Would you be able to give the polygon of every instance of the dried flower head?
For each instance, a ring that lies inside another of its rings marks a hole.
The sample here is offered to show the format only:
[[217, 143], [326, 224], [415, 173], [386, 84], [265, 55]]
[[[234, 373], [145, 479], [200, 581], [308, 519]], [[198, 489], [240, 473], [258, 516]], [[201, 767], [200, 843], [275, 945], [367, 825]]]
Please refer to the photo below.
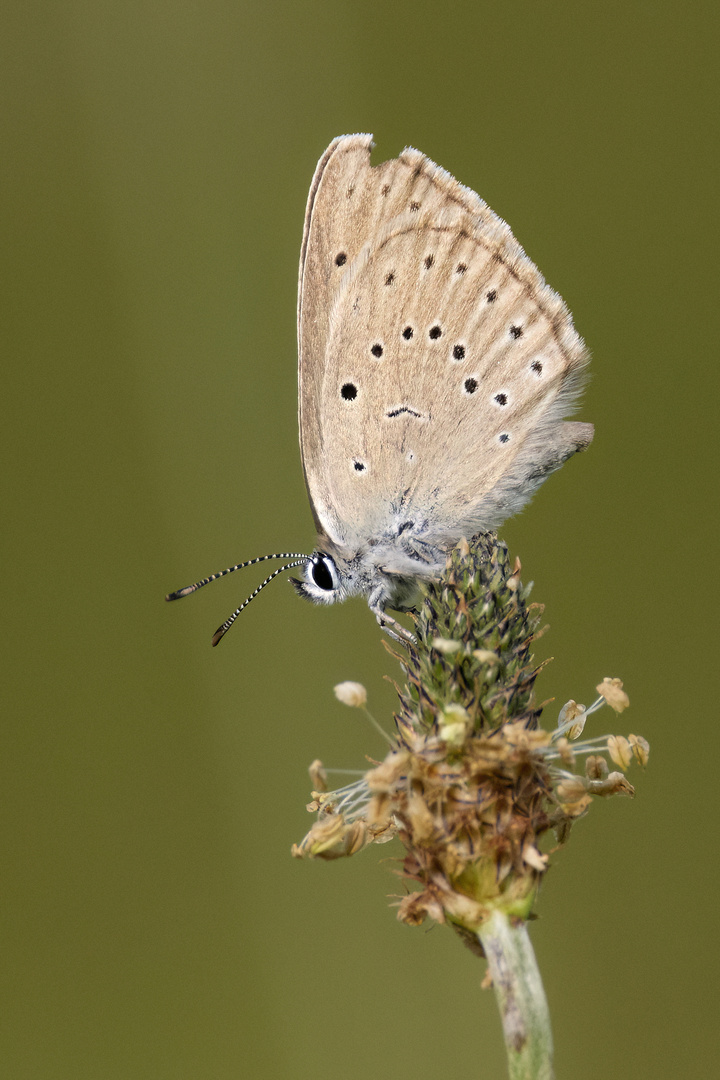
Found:
[[[426, 587], [424, 603], [416, 618], [417, 645], [407, 645], [407, 655], [398, 656], [407, 679], [396, 718], [396, 736], [386, 757], [353, 783], [339, 790], [315, 794], [311, 807], [319, 816], [305, 839], [292, 850], [298, 856], [337, 858], [397, 835], [406, 849], [400, 874], [417, 887], [398, 902], [401, 920], [415, 925], [429, 917], [474, 934], [496, 910], [527, 919], [550, 857], [541, 844], [552, 830], [559, 841], [566, 840], [573, 822], [587, 811], [594, 797], [635, 793], [623, 774], [633, 759], [645, 765], [649, 749], [644, 738], [609, 735], [580, 740], [589, 718], [607, 702], [619, 713], [630, 703], [619, 679], [604, 679], [598, 688], [599, 697], [588, 709], [571, 700], [563, 707], [554, 730], [541, 729], [533, 689], [538, 670], [531, 653], [542, 609], [527, 602], [530, 589], [521, 585], [519, 562], [511, 570], [505, 547], [488, 533], [452, 551], [443, 579]], [[622, 770], [611, 773], [606, 756]]]
[[339, 701], [346, 705], [353, 707], [363, 707], [367, 701], [367, 693], [365, 688], [361, 683], [350, 681], [345, 681], [335, 686], [334, 691], [335, 695]]
[[602, 682], [595, 689], [616, 712], [620, 713], [629, 706], [629, 699], [623, 688], [623, 684], [621, 680], [617, 678], [611, 678], [605, 677]]

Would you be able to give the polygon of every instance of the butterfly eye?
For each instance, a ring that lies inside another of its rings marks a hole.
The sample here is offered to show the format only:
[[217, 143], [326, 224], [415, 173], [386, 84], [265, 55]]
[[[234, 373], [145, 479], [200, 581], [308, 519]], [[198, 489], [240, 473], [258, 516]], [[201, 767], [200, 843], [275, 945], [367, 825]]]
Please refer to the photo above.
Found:
[[322, 554], [318, 554], [313, 557], [310, 571], [310, 575], [314, 584], [319, 588], [326, 591], [333, 591], [337, 588], [339, 583], [336, 568], [333, 560], [328, 556]]

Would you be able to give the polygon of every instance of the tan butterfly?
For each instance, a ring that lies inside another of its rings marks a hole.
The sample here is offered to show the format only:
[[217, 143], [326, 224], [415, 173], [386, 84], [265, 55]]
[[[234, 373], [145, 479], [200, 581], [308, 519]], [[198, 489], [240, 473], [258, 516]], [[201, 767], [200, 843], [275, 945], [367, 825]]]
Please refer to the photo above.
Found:
[[593, 439], [593, 425], [562, 420], [576, 403], [589, 357], [562, 300], [544, 281], [505, 223], [473, 192], [413, 148], [378, 166], [370, 166], [371, 135], [337, 137], [319, 161], [308, 198], [300, 265], [298, 310], [300, 442], [304, 472], [319, 539], [314, 554], [282, 553], [244, 562], [167, 597], [174, 600], [235, 569], [274, 557], [293, 560], [275, 571], [218, 630], [212, 641], [216, 645], [243, 608], [275, 575], [296, 564], [305, 567], [297, 591], [317, 603], [332, 603], [360, 593], [391, 636], [409, 636], [386, 610], [411, 610], [416, 603], [418, 580], [435, 577], [443, 568], [447, 549], [462, 537], [495, 528], [524, 505], [547, 475]]

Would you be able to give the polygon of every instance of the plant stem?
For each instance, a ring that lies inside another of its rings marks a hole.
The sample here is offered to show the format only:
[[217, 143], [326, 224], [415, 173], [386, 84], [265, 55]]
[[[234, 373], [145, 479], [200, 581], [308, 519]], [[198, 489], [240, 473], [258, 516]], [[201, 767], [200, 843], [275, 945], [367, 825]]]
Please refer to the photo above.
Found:
[[486, 955], [501, 1016], [507, 1052], [510, 1080], [553, 1080], [552, 1055], [553, 1051], [549, 1012], [540, 974], [525, 922], [513, 919], [502, 911], [496, 910], [477, 932]]

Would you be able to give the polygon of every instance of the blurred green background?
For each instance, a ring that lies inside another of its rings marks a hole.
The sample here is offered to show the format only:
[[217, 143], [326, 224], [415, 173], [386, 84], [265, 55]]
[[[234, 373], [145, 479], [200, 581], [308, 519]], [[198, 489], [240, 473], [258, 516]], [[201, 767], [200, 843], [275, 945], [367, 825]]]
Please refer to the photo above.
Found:
[[649, 770], [631, 774], [639, 797], [594, 805], [546, 877], [533, 934], [552, 1010], [559, 1078], [711, 1076], [717, 1066], [718, 723], [716, 614], [718, 285], [714, 278], [717, 168], [716, 3], [627, 3], [189, 2], [63, 2], [10, 4], [0, 42], [2, 211], [4, 665], [1, 1073], [13, 1080], [190, 1080], [246, 1077], [504, 1076], [504, 1060], [494, 998], [479, 988], [484, 968], [448, 930], [400, 926], [386, 898], [399, 890], [387, 847], [333, 865], [296, 863], [288, 852], [309, 826], [307, 765], [313, 758], [355, 769], [383, 746], [359, 715], [335, 702], [331, 687], [343, 678], [364, 681], [377, 717], [391, 713], [393, 663], [363, 602], [316, 610], [278, 583], [253, 604], [217, 651], [210, 634], [265, 574], [247, 571], [173, 607], [163, 604], [164, 592], [263, 551], [309, 549], [314, 539], [297, 450], [295, 296], [303, 211], [316, 160], [336, 134], [374, 131], [379, 162], [412, 143], [480, 193], [504, 219], [569, 306], [593, 353], [593, 375], [580, 416], [597, 424], [591, 452], [570, 462], [503, 531], [551, 625], [538, 656], [556, 656], [539, 683], [541, 696], [588, 701], [603, 675], [623, 677], [633, 708], [619, 720], [605, 710], [593, 729], [643, 733], [653, 746]]

